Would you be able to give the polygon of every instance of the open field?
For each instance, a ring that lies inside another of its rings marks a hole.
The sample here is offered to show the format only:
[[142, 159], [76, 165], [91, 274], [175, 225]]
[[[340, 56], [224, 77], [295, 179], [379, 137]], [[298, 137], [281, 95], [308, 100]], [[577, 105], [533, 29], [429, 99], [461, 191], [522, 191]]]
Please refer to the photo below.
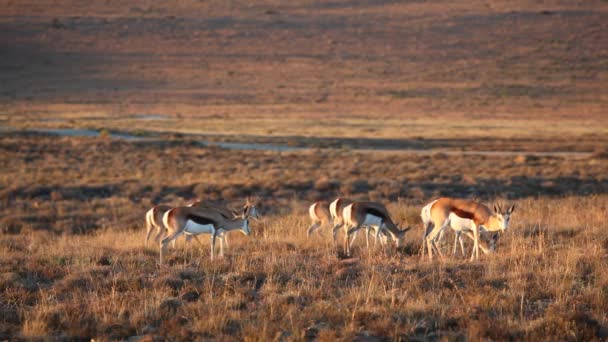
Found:
[[[10, 133], [0, 138], [2, 153], [2, 230], [0, 268], [3, 321], [0, 329], [4, 337], [60, 336], [122, 338], [145, 335], [187, 339], [214, 338], [227, 339], [332, 340], [374, 336], [383, 339], [583, 339], [595, 339], [608, 337], [608, 281], [607, 275], [608, 236], [604, 223], [608, 205], [608, 159], [601, 155], [583, 159], [434, 156], [358, 153], [346, 151], [276, 153], [260, 151], [234, 151], [202, 147], [184, 140], [150, 143], [116, 141], [99, 138], [62, 138]], [[168, 253], [168, 267], [158, 269], [158, 248], [143, 249], [143, 214], [154, 203], [184, 203], [196, 197], [223, 198], [238, 206], [249, 195], [257, 196], [264, 219], [252, 223], [253, 236], [232, 235], [226, 257], [212, 264], [208, 249], [181, 245]], [[497, 254], [474, 263], [455, 258], [442, 263], [430, 263], [417, 255], [422, 231], [417, 214], [422, 204], [441, 195], [462, 196], [517, 203], [511, 228], [500, 239]], [[359, 241], [352, 259], [340, 259], [328, 239], [306, 239], [307, 207], [312, 200], [332, 198], [338, 194], [386, 202], [396, 221], [412, 226], [403, 248], [373, 251], [369, 256]]]
[[[498, 137], [502, 139], [531, 138], [558, 142], [553, 148], [572, 150], [574, 141], [595, 141], [606, 146], [608, 93], [608, 4], [604, 1], [538, 3], [533, 1], [492, 2], [448, 1], [298, 1], [286, 3], [271, 0], [252, 3], [216, 1], [180, 1], [179, 5], [150, 0], [129, 4], [113, 1], [84, 3], [72, 0], [54, 2], [1, 0], [0, 22], [1, 120], [10, 127], [82, 127], [100, 129], [170, 131], [262, 137], [430, 139]], [[161, 115], [168, 120], [135, 120], [138, 115]]]
[[[56, 339], [163, 340], [387, 341], [392, 340], [608, 340], [608, 42], [608, 1], [379, 1], [357, 0], [315, 1], [155, 1], [0, 0], [0, 285], [0, 340]], [[144, 213], [155, 204], [183, 205], [196, 198], [224, 200], [238, 208], [248, 196], [255, 198], [263, 219], [252, 222], [252, 236], [231, 233], [226, 257], [211, 263], [208, 249], [179, 241], [177, 249], [168, 251], [166, 267], [158, 267], [158, 246], [144, 247]], [[472, 198], [487, 203], [516, 203], [510, 229], [500, 236], [497, 252], [472, 263], [451, 255], [443, 262], [430, 262], [418, 255], [422, 234], [419, 212], [423, 205], [440, 196]], [[385, 203], [398, 225], [411, 227], [404, 246], [368, 251], [360, 237], [351, 258], [344, 258], [325, 235], [307, 239], [308, 206], [316, 200], [331, 200], [338, 196]], [[273, 144], [290, 151], [223, 149], [218, 142]], [[99, 137], [52, 136], [39, 129], [80, 129]]]

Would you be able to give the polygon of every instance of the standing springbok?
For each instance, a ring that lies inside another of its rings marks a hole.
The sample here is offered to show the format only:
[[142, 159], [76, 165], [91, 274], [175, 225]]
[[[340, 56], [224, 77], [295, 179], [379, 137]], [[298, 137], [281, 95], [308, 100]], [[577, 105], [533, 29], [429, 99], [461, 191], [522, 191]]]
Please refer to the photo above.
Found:
[[[165, 234], [167, 230], [162, 221], [163, 215], [169, 210], [173, 208], [173, 207], [166, 205], [157, 205], [150, 209], [146, 214], [146, 224], [147, 232], [145, 240], [145, 245], [146, 249], [152, 230], [156, 229], [155, 241], [159, 242], [161, 237]], [[207, 200], [198, 200], [186, 205], [189, 207], [206, 207], [215, 209], [227, 218], [238, 216], [238, 213], [228, 208], [225, 204]], [[228, 243], [223, 233], [220, 237], [224, 243]], [[186, 241], [190, 241], [190, 236], [186, 236]], [[175, 249], [175, 240], [172, 241], [173, 246]]]
[[[350, 256], [350, 251], [349, 236], [355, 233], [362, 228], [366, 226], [371, 227], [375, 232], [377, 239], [381, 230], [386, 229], [389, 233], [398, 248], [405, 234], [411, 228], [400, 229], [394, 224], [385, 206], [380, 203], [374, 202], [354, 202], [345, 207], [343, 211], [342, 216], [344, 223], [343, 227], [345, 232], [344, 241], [344, 250], [347, 256]], [[369, 240], [367, 240], [367, 246], [369, 250]]]
[[[163, 217], [163, 222], [167, 229], [169, 234], [162, 240], [159, 259], [159, 264], [162, 265], [164, 249], [168, 243], [183, 234], [194, 236], [196, 241], [200, 243], [196, 236], [200, 234], [211, 234], [211, 252], [210, 256], [213, 261], [214, 257], [216, 239], [221, 233], [232, 231], [240, 231], [247, 236], [250, 235], [249, 218], [258, 218], [259, 216], [255, 206], [248, 202], [245, 206], [241, 215], [233, 218], [227, 218], [217, 210], [212, 208], [196, 207], [182, 207], [174, 208], [166, 212]], [[220, 256], [223, 256], [223, 244], [220, 240]]]
[[308, 237], [320, 228], [324, 226], [329, 226], [330, 223], [333, 222], [327, 202], [321, 201], [312, 204], [309, 208], [309, 215], [312, 221], [311, 225], [307, 231], [307, 237]]
[[495, 205], [493, 213], [486, 205], [474, 201], [463, 199], [446, 198], [445, 197], [437, 200], [431, 204], [430, 213], [432, 224], [425, 227], [425, 240], [430, 260], [432, 260], [433, 246], [443, 259], [443, 255], [437, 245], [437, 239], [439, 235], [450, 223], [450, 214], [452, 213], [459, 217], [472, 220], [473, 221], [472, 228], [474, 245], [470, 261], [479, 258], [479, 231], [480, 227], [492, 232], [500, 231], [504, 231], [508, 228], [510, 217], [514, 209], [514, 205], [510, 207], [507, 211], [503, 211], [499, 206]]
[[[475, 240], [472, 234], [473, 224], [473, 220], [462, 218], [453, 213], [450, 213], [449, 218], [449, 225], [455, 233], [455, 237], [452, 254], [456, 256], [457, 247], [459, 243], [463, 257], [465, 255], [464, 246], [462, 238], [462, 234], [463, 234], [472, 240]], [[433, 226], [433, 224], [430, 212], [432, 205], [438, 200], [434, 200], [423, 207], [420, 214], [424, 228], [422, 240], [421, 255], [424, 255], [426, 244], [426, 237], [430, 232]], [[498, 233], [494, 233], [489, 242], [490, 244], [489, 248], [485, 248], [480, 242], [479, 247], [485, 255], [487, 255], [495, 250], [499, 236]], [[445, 231], [441, 231], [436, 240], [441, 242]], [[480, 237], [482, 232], [488, 232], [482, 227], [480, 227]]]

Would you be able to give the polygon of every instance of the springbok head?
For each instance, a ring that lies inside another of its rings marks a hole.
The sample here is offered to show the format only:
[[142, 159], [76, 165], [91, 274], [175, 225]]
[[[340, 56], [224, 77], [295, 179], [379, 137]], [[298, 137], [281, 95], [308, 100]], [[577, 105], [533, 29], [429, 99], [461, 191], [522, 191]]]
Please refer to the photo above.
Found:
[[[395, 244], [396, 247], [400, 247], [403, 246], [403, 242], [405, 237], [405, 235], [411, 228], [412, 227], [408, 227], [403, 229], [399, 228], [398, 227], [399, 231], [395, 234], [391, 233], [387, 233], [392, 239]], [[402, 226], [406, 222], [402, 222]]]
[[260, 215], [254, 203], [249, 199], [251, 198], [247, 198], [246, 203], [243, 207], [243, 214], [242, 212], [243, 217], [246, 217], [253, 218], [259, 221]]
[[511, 205], [507, 211], [503, 210], [500, 205], [496, 204], [494, 206], [494, 215], [497, 219], [499, 223], [500, 228], [502, 231], [506, 231], [509, 227], [510, 217], [513, 211], [514, 211], [515, 205]]
[[241, 232], [247, 236], [251, 234], [251, 231], [249, 225], [249, 218], [253, 218], [257, 220], [259, 219], [259, 214], [254, 204], [248, 198], [246, 203], [243, 207], [243, 210], [241, 215], [240, 216], [244, 221], [243, 228], [242, 226]]

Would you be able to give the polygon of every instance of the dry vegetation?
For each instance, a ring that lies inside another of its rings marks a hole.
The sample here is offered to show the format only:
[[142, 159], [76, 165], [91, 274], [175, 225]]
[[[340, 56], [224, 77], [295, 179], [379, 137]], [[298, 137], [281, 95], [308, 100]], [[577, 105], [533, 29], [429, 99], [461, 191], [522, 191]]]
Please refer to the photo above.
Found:
[[[607, 337], [608, 281], [607, 275], [608, 236], [604, 224], [608, 203], [607, 160], [597, 156], [591, 159], [477, 157], [356, 154], [352, 152], [286, 153], [235, 151], [201, 147], [187, 140], [147, 143], [10, 134], [1, 138], [3, 172], [0, 277], [3, 316], [1, 331], [4, 337], [102, 337], [116, 340], [139, 335], [185, 339], [215, 338], [279, 340], [369, 338], [418, 340], [423, 339], [601, 339]], [[157, 268], [157, 248], [143, 249], [143, 215], [152, 203], [181, 203], [198, 196], [227, 199], [238, 205], [246, 195], [258, 195], [265, 218], [253, 224], [253, 236], [232, 235], [226, 258], [211, 264], [208, 249], [180, 245], [169, 252], [167, 268]], [[517, 205], [511, 229], [501, 238], [497, 255], [472, 263], [452, 258], [443, 263], [431, 263], [418, 257], [421, 230], [417, 215], [422, 203], [442, 194], [514, 201]], [[356, 259], [341, 259], [326, 238], [306, 239], [307, 205], [314, 199], [331, 198], [337, 194], [384, 201], [397, 219], [414, 226], [404, 248], [373, 251], [369, 256], [360, 241], [354, 252]]]
[[[87, 2], [64, 0], [53, 2], [0, 0], [0, 41], [2, 45], [0, 96], [5, 124], [17, 127], [61, 126], [237, 134], [264, 136], [423, 138], [466, 138], [494, 136], [569, 140], [585, 138], [607, 140], [606, 118], [608, 70], [608, 4], [604, 1], [538, 3], [530, 0], [503, 2], [439, 1], [288, 1], [227, 2], [223, 0], [181, 1], [179, 5], [147, 0], [134, 4], [117, 1]], [[135, 120], [139, 114], [166, 115], [170, 120]], [[571, 144], [561, 143], [561, 149], [572, 149]]]
[[[120, 340], [143, 335], [155, 340], [497, 340], [608, 340], [608, 233], [605, 222], [608, 209], [608, 3], [604, 1], [484, 1], [273, 1], [242, 2], [221, 0], [165, 2], [157, 1], [0, 0], [0, 340], [41, 339], [85, 339]], [[237, 206], [248, 196], [256, 196], [264, 219], [253, 223], [252, 237], [232, 236], [226, 257], [211, 264], [208, 249], [180, 244], [168, 253], [168, 267], [158, 268], [158, 248], [144, 249], [144, 212], [156, 203], [179, 205], [196, 198], [223, 199]], [[421, 234], [418, 213], [424, 203], [443, 195], [517, 203], [510, 230], [500, 237], [497, 254], [472, 263], [454, 257], [434, 264], [418, 256]], [[366, 252], [359, 240], [352, 259], [344, 259], [324, 237], [305, 238], [309, 203], [341, 196], [385, 202], [396, 220], [414, 226], [404, 247]], [[317, 148], [299, 152], [241, 151], [202, 146], [198, 140], [254, 142]], [[52, 137], [20, 129], [51, 128], [84, 128], [102, 132], [102, 138]], [[521, 151], [520, 155], [459, 155], [439, 150]], [[107, 137], [110, 130], [148, 137], [139, 141], [114, 140]], [[527, 151], [578, 151], [586, 154], [541, 157]], [[430, 150], [426, 153], [356, 151], [362, 148]]]

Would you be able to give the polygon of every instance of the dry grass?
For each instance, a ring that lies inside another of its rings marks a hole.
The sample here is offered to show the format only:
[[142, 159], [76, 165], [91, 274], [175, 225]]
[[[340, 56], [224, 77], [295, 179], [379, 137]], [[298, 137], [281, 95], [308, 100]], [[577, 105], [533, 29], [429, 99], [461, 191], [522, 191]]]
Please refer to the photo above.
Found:
[[[574, 141], [582, 136], [604, 137], [607, 131], [606, 106], [608, 7], [604, 1], [540, 3], [533, 1], [474, 3], [464, 1], [431, 3], [425, 1], [372, 3], [364, 1], [290, 2], [265, 1], [243, 4], [220, 1], [187, 1], [175, 6], [148, 0], [135, 5], [112, 2], [83, 4], [72, 0], [62, 0], [49, 5], [44, 1], [3, 2], [0, 41], [7, 42], [1, 67], [7, 81], [0, 84], [1, 118], [10, 127], [57, 126], [130, 129], [277, 136], [416, 138], [527, 137], [561, 138]], [[167, 115], [170, 121], [135, 120], [139, 114]]]
[[[168, 268], [157, 269], [157, 249], [143, 250], [143, 231], [130, 231], [114, 227], [87, 236], [35, 234], [3, 237], [2, 242], [2, 285], [4, 301], [3, 336], [41, 337], [55, 336], [123, 338], [135, 335], [149, 334], [183, 339], [212, 338], [261, 339], [349, 339], [366, 335], [395, 339], [564, 339], [590, 340], [607, 337], [608, 278], [606, 272], [608, 237], [603, 223], [608, 200], [605, 196], [519, 200], [511, 230], [501, 238], [498, 254], [475, 263], [452, 259], [442, 263], [430, 263], [411, 253], [418, 248], [420, 228], [409, 234], [409, 245], [402, 249], [375, 250], [370, 256], [363, 248], [355, 248], [356, 259], [339, 260], [327, 240], [305, 240], [305, 229], [309, 220], [303, 215], [268, 216], [254, 227], [254, 234], [249, 238], [238, 236], [231, 239], [232, 244], [226, 257], [213, 263], [208, 260], [208, 250], [180, 248], [169, 253]], [[418, 208], [402, 205], [399, 210], [414, 210]]]
[[456, 196], [489, 199], [499, 197], [514, 199], [535, 196], [558, 196], [603, 194], [608, 192], [608, 181], [605, 174], [608, 164], [608, 159], [595, 157], [578, 159], [547, 157], [455, 156], [440, 154], [432, 155], [352, 153], [346, 150], [282, 153], [259, 151], [241, 151], [206, 148], [188, 140], [178, 140], [134, 143], [104, 139], [66, 138], [20, 135], [5, 135], [0, 138], [0, 160], [5, 166], [0, 176], [0, 194], [2, 231], [9, 232], [48, 230], [59, 232], [82, 233], [101, 228], [118, 226], [128, 228], [138, 227], [145, 212], [152, 204], [167, 203], [176, 205], [200, 197], [240, 202], [247, 196], [257, 196], [265, 202], [262, 211], [287, 214], [291, 212], [290, 202], [294, 199], [312, 201], [346, 195], [356, 198], [389, 201], [405, 200], [412, 204], [421, 205], [430, 198], [441, 196]]
[[[235, 151], [205, 148], [180, 140], [157, 143], [131, 143], [99, 139], [82, 139], [3, 135], [0, 145], [6, 167], [2, 172], [3, 232], [0, 242], [0, 294], [3, 298], [0, 331], [4, 338], [65, 337], [122, 339], [140, 335], [189, 340], [203, 338], [264, 340], [343, 339], [378, 337], [382, 339], [529, 339], [602, 339], [607, 337], [608, 280], [606, 270], [608, 237], [603, 223], [608, 206], [605, 159], [520, 158], [437, 156], [432, 157], [326, 152], [320, 154]], [[208, 249], [179, 245], [168, 253], [167, 267], [157, 268], [158, 248], [143, 249], [143, 214], [152, 203], [179, 203], [206, 194], [240, 203], [247, 194], [259, 195], [264, 220], [253, 223], [253, 236], [231, 236], [226, 258], [211, 263]], [[441, 194], [514, 201], [517, 205], [512, 228], [500, 239], [498, 253], [473, 264], [456, 258], [433, 264], [417, 256], [421, 233], [417, 215], [421, 204]], [[386, 202], [395, 219], [414, 226], [404, 247], [367, 252], [359, 242], [354, 251], [355, 259], [341, 259], [327, 239], [304, 237], [309, 223], [305, 210], [312, 199], [331, 198], [339, 193]], [[233, 178], [233, 174], [248, 175], [247, 179]]]
[[[373, 1], [265, 1], [242, 3], [222, 0], [165, 2], [146, 0], [136, 2], [0, 0], [0, 74], [0, 124], [4, 127], [29, 128], [48, 127], [90, 128], [102, 132], [105, 139], [63, 138], [0, 131], [0, 339], [81, 339], [124, 340], [133, 336], [179, 340], [604, 340], [608, 338], [608, 234], [604, 223], [608, 211], [607, 102], [608, 7], [605, 1], [565, 2]], [[196, 197], [226, 200], [238, 205], [249, 195], [258, 196], [264, 220], [254, 223], [252, 237], [233, 236], [225, 258], [210, 263], [208, 249], [180, 245], [168, 253], [168, 267], [157, 268], [158, 249], [143, 249], [143, 215], [151, 205], [161, 203], [182, 204]], [[455, 258], [433, 264], [417, 255], [421, 234], [417, 214], [423, 203], [442, 195], [516, 202], [512, 228], [500, 238], [498, 254], [471, 263]], [[396, 221], [414, 225], [405, 247], [368, 252], [357, 244], [353, 259], [341, 259], [328, 240], [305, 237], [309, 203], [342, 195], [386, 202]], [[207, 133], [206, 140], [232, 140], [330, 148], [305, 152], [232, 151], [205, 147], [177, 133]], [[352, 152], [361, 147], [523, 151], [518, 157]], [[157, 136], [145, 142], [113, 141], [106, 136], [110, 129]], [[584, 158], [532, 157], [524, 151], [593, 151]]]

